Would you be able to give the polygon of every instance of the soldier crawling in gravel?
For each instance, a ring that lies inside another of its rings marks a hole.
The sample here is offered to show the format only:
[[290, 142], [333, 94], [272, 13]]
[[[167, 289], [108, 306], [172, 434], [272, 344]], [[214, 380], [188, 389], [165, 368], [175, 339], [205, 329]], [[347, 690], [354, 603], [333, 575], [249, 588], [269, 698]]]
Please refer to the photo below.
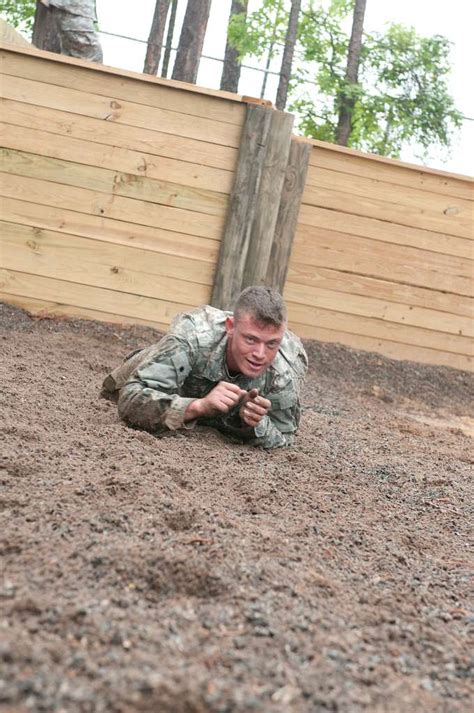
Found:
[[49, 10], [53, 16], [60, 40], [61, 54], [74, 57], [86, 59], [96, 62], [102, 63], [103, 55], [101, 46], [94, 28], [95, 14], [95, 0], [40, 0]]
[[123, 364], [109, 374], [103, 383], [102, 396], [118, 401], [119, 415], [130, 425], [157, 433], [191, 428], [196, 424], [210, 426], [242, 442], [269, 449], [291, 445], [300, 420], [300, 390], [308, 367], [307, 356], [300, 340], [286, 328], [286, 307], [281, 296], [270, 288], [256, 286], [246, 288], [238, 297], [233, 313], [206, 306], [178, 315], [173, 322], [169, 331], [158, 343], [129, 355]]

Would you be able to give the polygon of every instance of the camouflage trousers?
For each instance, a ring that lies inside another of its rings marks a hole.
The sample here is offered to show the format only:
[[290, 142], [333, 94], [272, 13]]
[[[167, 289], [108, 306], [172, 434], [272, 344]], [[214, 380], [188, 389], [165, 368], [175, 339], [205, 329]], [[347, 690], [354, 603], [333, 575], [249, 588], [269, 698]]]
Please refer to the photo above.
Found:
[[103, 63], [103, 55], [101, 46], [91, 18], [73, 14], [65, 10], [51, 6], [50, 10], [54, 13], [54, 18], [61, 44], [61, 54], [65, 55], [89, 60], [100, 63]]

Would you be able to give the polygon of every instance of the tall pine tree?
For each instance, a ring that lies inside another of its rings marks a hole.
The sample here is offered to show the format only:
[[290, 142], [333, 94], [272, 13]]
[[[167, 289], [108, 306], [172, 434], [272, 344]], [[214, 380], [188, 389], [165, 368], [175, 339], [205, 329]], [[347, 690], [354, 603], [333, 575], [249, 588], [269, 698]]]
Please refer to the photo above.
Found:
[[352, 121], [353, 113], [356, 102], [356, 97], [358, 81], [358, 76], [362, 46], [362, 39], [366, 4], [366, 0], [355, 0], [351, 35], [349, 43], [345, 76], [345, 86], [341, 89], [339, 98], [340, 104], [336, 134], [336, 142], [341, 145], [347, 146], [352, 127]]
[[284, 49], [280, 73], [280, 77], [275, 104], [277, 109], [284, 110], [286, 105], [288, 93], [288, 89], [297, 37], [299, 15], [301, 10], [301, 0], [292, 0]]
[[233, 45], [231, 41], [231, 27], [233, 18], [237, 15], [246, 14], [248, 5], [248, 0], [232, 0], [229, 18], [227, 38], [224, 61], [223, 70], [221, 78], [220, 89], [236, 93], [237, 92], [240, 78], [241, 64], [238, 51]]
[[152, 22], [148, 40], [147, 49], [144, 65], [143, 72], [153, 75], [157, 74], [161, 56], [162, 46], [164, 33], [170, 0], [156, 0]]
[[196, 83], [202, 49], [203, 45], [209, 17], [211, 4], [211, 0], [188, 0], [182, 28], [172, 76], [173, 79], [192, 83]]

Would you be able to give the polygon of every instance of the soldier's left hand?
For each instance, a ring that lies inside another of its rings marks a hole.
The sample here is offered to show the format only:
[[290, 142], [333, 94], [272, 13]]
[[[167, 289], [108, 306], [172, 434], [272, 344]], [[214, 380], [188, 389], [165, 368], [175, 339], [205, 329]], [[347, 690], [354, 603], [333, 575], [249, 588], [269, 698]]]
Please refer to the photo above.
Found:
[[252, 427], [256, 427], [258, 424], [270, 409], [271, 405], [270, 401], [262, 396], [258, 395], [258, 392], [252, 395], [252, 390], [244, 399], [240, 408], [239, 412], [241, 420], [248, 426]]

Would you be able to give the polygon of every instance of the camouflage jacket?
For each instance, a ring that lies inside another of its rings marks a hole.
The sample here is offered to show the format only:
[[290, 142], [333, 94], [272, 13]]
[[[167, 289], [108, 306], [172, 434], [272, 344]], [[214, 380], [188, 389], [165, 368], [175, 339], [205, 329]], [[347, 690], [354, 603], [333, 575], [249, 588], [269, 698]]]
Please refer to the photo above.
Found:
[[[101, 395], [118, 399], [119, 414], [129, 424], [155, 432], [193, 427], [195, 423], [211, 426], [243, 442], [270, 448], [290, 445], [300, 421], [300, 391], [307, 369], [307, 356], [299, 338], [287, 330], [284, 335], [280, 348], [273, 362], [264, 373], [255, 378], [239, 375], [231, 378], [226, 367], [227, 334], [225, 328], [225, 319], [230, 313], [207, 306], [177, 316], [172, 324], [169, 333], [157, 343], [129, 356], [123, 364], [106, 377]], [[271, 409], [254, 429], [241, 422], [238, 405], [228, 413], [184, 423], [184, 414], [189, 404], [196, 398], [203, 398], [221, 381], [233, 382], [243, 389], [258, 388], [260, 394], [271, 401]]]

